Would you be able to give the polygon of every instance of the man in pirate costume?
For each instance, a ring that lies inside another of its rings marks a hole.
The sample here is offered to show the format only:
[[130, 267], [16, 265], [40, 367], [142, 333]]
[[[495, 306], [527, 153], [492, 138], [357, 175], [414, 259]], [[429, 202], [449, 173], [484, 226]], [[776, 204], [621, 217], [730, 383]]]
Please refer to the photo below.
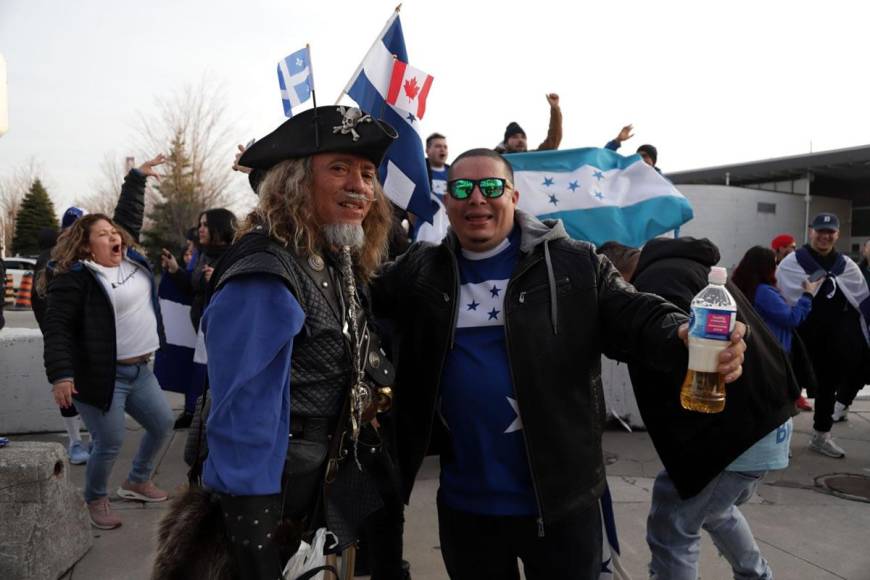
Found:
[[277, 579], [289, 554], [274, 539], [281, 520], [301, 521], [308, 530], [326, 524], [343, 546], [352, 543], [359, 521], [380, 506], [377, 478], [388, 477], [389, 470], [371, 459], [380, 454], [374, 411], [388, 396], [392, 370], [369, 323], [365, 286], [386, 253], [392, 213], [377, 178], [377, 165], [396, 136], [394, 128], [354, 108], [330, 106], [308, 110], [290, 119], [245, 152], [240, 163], [264, 173], [258, 185], [259, 202], [240, 229], [240, 236], [213, 273], [213, 294], [202, 323], [207, 353], [212, 405], [207, 424], [208, 455], [203, 468], [203, 483], [218, 496], [237, 578]]

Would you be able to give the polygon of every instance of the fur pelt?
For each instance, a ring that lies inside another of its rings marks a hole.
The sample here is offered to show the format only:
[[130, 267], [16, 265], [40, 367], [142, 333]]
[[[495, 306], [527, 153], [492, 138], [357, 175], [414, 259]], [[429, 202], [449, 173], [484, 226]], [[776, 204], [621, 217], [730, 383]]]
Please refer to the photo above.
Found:
[[233, 574], [229, 545], [218, 499], [209, 491], [195, 485], [172, 500], [169, 511], [160, 523], [158, 535], [158, 549], [151, 580], [233, 580]]
[[[197, 486], [192, 486], [172, 500], [169, 510], [160, 523], [158, 533], [158, 548], [151, 580], [235, 580], [236, 574], [223, 516], [217, 494]], [[286, 562], [297, 550], [300, 544], [302, 526], [296, 522], [284, 518], [273, 531], [273, 541], [276, 545], [282, 562]]]

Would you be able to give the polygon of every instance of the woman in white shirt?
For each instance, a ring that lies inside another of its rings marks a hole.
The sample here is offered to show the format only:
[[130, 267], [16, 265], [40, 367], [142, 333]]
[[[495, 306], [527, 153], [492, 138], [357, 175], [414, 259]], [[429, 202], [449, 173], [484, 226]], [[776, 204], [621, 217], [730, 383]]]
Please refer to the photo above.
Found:
[[173, 424], [172, 412], [149, 365], [152, 356], [163, 341], [163, 328], [152, 270], [147, 260], [132, 247], [133, 239], [106, 215], [91, 214], [82, 218], [62, 234], [52, 255], [53, 278], [49, 286], [45, 328], [45, 367], [57, 405], [64, 407], [74, 402], [91, 434], [94, 446], [87, 467], [85, 493], [92, 524], [101, 529], [112, 529], [121, 525], [120, 517], [111, 510], [107, 490], [111, 469], [123, 443], [126, 412], [146, 429], [127, 479], [117, 491], [122, 498], [150, 502], [165, 501], [169, 495], [151, 482], [154, 459], [168, 438]]

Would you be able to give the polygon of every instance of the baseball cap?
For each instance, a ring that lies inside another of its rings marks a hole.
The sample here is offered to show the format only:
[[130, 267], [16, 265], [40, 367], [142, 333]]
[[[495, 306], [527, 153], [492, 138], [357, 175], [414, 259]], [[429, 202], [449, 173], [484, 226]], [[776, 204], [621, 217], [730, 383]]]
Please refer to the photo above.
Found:
[[826, 230], [839, 231], [840, 225], [837, 215], [830, 213], [820, 213], [814, 217], [810, 227], [815, 230]]

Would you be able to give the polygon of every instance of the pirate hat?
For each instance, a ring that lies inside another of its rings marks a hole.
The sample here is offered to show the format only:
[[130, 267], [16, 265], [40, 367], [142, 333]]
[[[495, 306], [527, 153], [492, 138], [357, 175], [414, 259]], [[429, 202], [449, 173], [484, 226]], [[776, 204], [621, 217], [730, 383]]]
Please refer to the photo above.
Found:
[[284, 160], [309, 156], [319, 153], [350, 153], [371, 160], [375, 165], [379, 165], [387, 149], [398, 136], [396, 130], [384, 121], [378, 120], [356, 108], [340, 106], [322, 106], [315, 109], [308, 109], [286, 121], [273, 131], [246, 150], [239, 161], [239, 165], [256, 169], [268, 169]]

